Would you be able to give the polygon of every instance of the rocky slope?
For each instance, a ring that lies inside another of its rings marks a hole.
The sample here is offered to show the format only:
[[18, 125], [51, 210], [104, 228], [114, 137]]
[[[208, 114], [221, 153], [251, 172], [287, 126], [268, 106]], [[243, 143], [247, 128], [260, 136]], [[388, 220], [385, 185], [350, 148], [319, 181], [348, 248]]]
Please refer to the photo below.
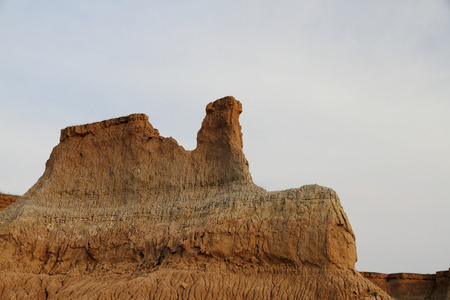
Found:
[[45, 172], [35, 185], [17, 202], [0, 212], [0, 298], [59, 299], [271, 299], [390, 299], [388, 295], [354, 269], [356, 254], [354, 234], [336, 193], [331, 189], [316, 185], [275, 192], [269, 192], [253, 184], [242, 148], [243, 144], [239, 118], [243, 106], [232, 97], [226, 97], [209, 104], [197, 140], [197, 149], [186, 152], [174, 139], [161, 137], [142, 113], [101, 122], [62, 129], [59, 145], [55, 147], [47, 163]]
[[4, 209], [13, 203], [18, 199], [20, 198], [20, 196], [5, 194], [0, 194], [0, 211]]

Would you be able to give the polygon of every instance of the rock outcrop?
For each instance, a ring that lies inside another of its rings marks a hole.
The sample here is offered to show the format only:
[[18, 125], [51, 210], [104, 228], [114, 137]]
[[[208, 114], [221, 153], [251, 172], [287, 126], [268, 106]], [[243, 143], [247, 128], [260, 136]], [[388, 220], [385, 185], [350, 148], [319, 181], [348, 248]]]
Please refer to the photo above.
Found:
[[239, 122], [242, 105], [232, 97], [225, 97], [207, 105], [205, 118], [197, 138], [197, 149], [187, 152], [173, 138], [163, 138], [142, 113], [116, 119], [63, 129], [59, 145], [54, 148], [42, 177], [21, 199], [0, 213], [0, 298], [59, 299], [116, 299], [120, 298], [151, 299], [391, 299], [387, 294], [355, 270], [356, 254], [354, 234], [336, 193], [329, 188], [313, 185], [283, 191], [269, 192], [253, 184], [242, 148], [243, 143]]
[[20, 198], [20, 196], [5, 194], [0, 194], [0, 211], [4, 209], [13, 203], [18, 199]]
[[402, 273], [388, 274], [369, 272], [361, 272], [362, 275], [380, 287], [398, 300], [446, 300], [450, 299], [450, 270], [448, 271], [442, 271], [435, 274], [420, 274]]

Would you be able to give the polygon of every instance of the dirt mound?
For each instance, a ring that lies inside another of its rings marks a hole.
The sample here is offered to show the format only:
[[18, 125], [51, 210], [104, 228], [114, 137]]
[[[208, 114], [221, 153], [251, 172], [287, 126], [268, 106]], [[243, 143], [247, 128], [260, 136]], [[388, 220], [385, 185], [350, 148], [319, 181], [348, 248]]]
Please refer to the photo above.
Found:
[[354, 234], [336, 193], [331, 189], [316, 185], [276, 192], [269, 192], [253, 184], [244, 154], [239, 116], [242, 111], [241, 103], [232, 97], [226, 97], [209, 104], [197, 140], [197, 149], [186, 152], [173, 138], [164, 138], [148, 123], [147, 116], [138, 114], [106, 121], [62, 129], [60, 144], [54, 148], [42, 177], [20, 200], [0, 213], [0, 292], [3, 298], [19, 297], [60, 299], [77, 298], [115, 299], [119, 298], [174, 299], [390, 299], [386, 293], [355, 271], [356, 253]]

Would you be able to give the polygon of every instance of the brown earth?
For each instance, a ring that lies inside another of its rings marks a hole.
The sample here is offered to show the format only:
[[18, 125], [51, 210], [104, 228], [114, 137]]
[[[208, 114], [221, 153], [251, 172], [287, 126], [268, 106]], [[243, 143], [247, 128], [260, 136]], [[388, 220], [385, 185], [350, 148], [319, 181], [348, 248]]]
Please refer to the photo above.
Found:
[[24, 196], [0, 213], [0, 299], [317, 299], [391, 299], [385, 292], [355, 270], [356, 251], [354, 234], [336, 193], [329, 188], [313, 185], [283, 191], [269, 192], [255, 185], [252, 181], [244, 154], [239, 116], [242, 111], [241, 103], [232, 97], [225, 97], [207, 105], [205, 118], [197, 138], [197, 149], [187, 152], [174, 139], [162, 137], [150, 124], [146, 115], [138, 114], [106, 121], [63, 129], [59, 145], [54, 148], [41, 178]]
[[402, 273], [388, 274], [369, 272], [361, 272], [362, 275], [380, 287], [398, 300], [420, 300], [424, 299], [435, 300], [441, 300], [450, 299], [450, 270], [448, 271], [442, 271], [435, 274], [420, 274]]
[[20, 198], [20, 196], [5, 194], [0, 194], [0, 211], [4, 209], [13, 203], [18, 199]]

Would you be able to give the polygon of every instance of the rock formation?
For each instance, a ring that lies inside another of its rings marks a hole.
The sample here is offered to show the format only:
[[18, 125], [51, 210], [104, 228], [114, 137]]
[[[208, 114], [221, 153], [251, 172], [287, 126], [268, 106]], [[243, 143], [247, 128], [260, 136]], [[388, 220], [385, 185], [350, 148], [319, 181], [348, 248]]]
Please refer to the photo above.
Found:
[[369, 272], [361, 272], [362, 275], [380, 287], [390, 295], [400, 300], [420, 300], [424, 299], [433, 300], [441, 300], [450, 299], [450, 270], [448, 271], [442, 271], [435, 274], [420, 274], [402, 273], [388, 274]]
[[69, 127], [61, 131], [60, 144], [55, 147], [47, 163], [45, 172], [35, 185], [17, 202], [0, 212], [0, 298], [59, 299], [293, 299], [391, 299], [387, 294], [355, 270], [356, 254], [354, 234], [336, 193], [329, 188], [313, 185], [283, 191], [269, 192], [252, 183], [247, 161], [242, 151], [242, 137], [239, 121], [242, 105], [232, 97], [226, 97], [209, 104], [197, 140], [197, 149], [187, 152], [173, 138], [164, 138], [149, 124], [147, 115], [139, 114], [86, 125]]
[[5, 194], [0, 194], [0, 211], [4, 209], [16, 201], [20, 196]]

